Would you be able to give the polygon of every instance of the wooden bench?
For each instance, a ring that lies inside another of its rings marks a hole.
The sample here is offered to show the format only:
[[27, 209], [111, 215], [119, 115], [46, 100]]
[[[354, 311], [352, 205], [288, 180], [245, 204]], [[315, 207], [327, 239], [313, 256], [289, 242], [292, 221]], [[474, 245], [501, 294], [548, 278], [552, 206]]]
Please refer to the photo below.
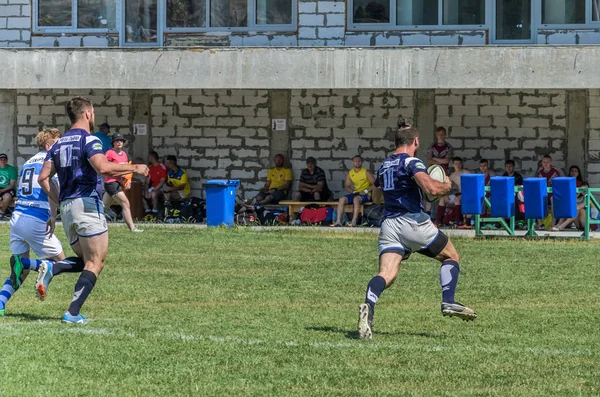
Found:
[[[296, 215], [302, 207], [313, 204], [317, 205], [337, 208], [338, 204], [338, 201], [318, 202], [304, 202], [298, 201], [284, 200], [279, 202], [276, 206], [283, 207], [287, 207], [288, 209], [289, 222], [295, 220]], [[361, 204], [359, 212], [362, 217], [364, 211], [364, 206], [368, 206], [374, 204], [371, 202], [367, 202], [369, 203]], [[353, 204], [346, 204], [344, 208], [344, 212], [353, 212]]]

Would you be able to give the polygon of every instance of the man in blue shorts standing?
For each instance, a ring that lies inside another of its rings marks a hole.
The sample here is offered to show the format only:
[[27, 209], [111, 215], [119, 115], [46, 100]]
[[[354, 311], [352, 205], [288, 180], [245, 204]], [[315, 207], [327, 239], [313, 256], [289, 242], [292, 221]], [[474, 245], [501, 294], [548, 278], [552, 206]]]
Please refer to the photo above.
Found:
[[[133, 172], [144, 176], [148, 176], [148, 166], [141, 164], [118, 164], [107, 160], [100, 140], [89, 132], [94, 130], [94, 109], [90, 100], [83, 97], [74, 97], [67, 103], [66, 110], [72, 125], [71, 129], [51, 147], [47, 155], [38, 182], [51, 201], [59, 202], [64, 230], [67, 238], [74, 252], [84, 260], [84, 268], [76, 284], [72, 302], [62, 318], [63, 323], [86, 324], [87, 320], [80, 312], [81, 307], [91, 292], [103, 267], [108, 248], [108, 230], [102, 200], [102, 176], [120, 177]], [[59, 196], [50, 189], [50, 180], [54, 174], [58, 175], [61, 188]]]
[[444, 316], [454, 316], [467, 320], [474, 320], [477, 316], [473, 310], [455, 301], [454, 297], [459, 273], [459, 256], [455, 248], [446, 235], [436, 228], [422, 206], [424, 192], [431, 195], [440, 196], [448, 194], [451, 188], [451, 182], [448, 178], [444, 183], [431, 179], [424, 163], [414, 156], [419, 144], [419, 134], [416, 128], [400, 124], [395, 136], [396, 151], [384, 161], [377, 174], [376, 185], [382, 188], [384, 197], [384, 218], [378, 238], [379, 262], [379, 273], [370, 280], [367, 289], [365, 303], [359, 306], [358, 334], [361, 339], [372, 339], [372, 334], [374, 307], [383, 291], [391, 285], [397, 277], [401, 261], [408, 258], [411, 253], [416, 252], [438, 260], [442, 263], [440, 274], [440, 283], [442, 287], [442, 298], [441, 311]]

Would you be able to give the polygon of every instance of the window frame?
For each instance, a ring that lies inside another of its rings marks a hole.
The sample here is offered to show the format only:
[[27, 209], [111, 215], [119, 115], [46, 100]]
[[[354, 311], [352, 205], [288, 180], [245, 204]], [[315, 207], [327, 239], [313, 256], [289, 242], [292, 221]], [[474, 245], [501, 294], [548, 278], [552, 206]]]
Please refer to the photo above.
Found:
[[60, 34], [64, 33], [83, 34], [88, 33], [92, 34], [99, 33], [110, 33], [119, 34], [120, 29], [121, 11], [121, 4], [126, 0], [115, 0], [115, 28], [77, 28], [78, 16], [78, 0], [71, 0], [71, 9], [72, 15], [71, 22], [71, 26], [51, 26], [47, 27], [43, 26], [39, 26], [39, 0], [32, 0], [32, 15], [33, 23], [32, 34]]
[[485, 9], [483, 11], [485, 23], [478, 25], [443, 25], [443, 0], [438, 0], [438, 24], [434, 25], [396, 25], [397, 15], [397, 0], [388, 0], [390, 5], [390, 22], [378, 24], [372, 23], [354, 23], [353, 18], [354, 0], [348, 0], [347, 17], [347, 31], [378, 31], [391, 30], [414, 31], [447, 30], [459, 31], [462, 30], [484, 30], [490, 23], [488, 9], [492, 0], [484, 0]]
[[295, 32], [298, 27], [298, 0], [291, 0], [291, 7], [292, 13], [291, 18], [292, 24], [257, 24], [256, 20], [257, 0], [246, 0], [247, 6], [247, 12], [248, 26], [242, 27], [210, 27], [210, 2], [214, 0], [206, 0], [206, 9], [205, 13], [206, 23], [206, 27], [167, 27], [167, 0], [158, 0], [164, 10], [163, 25], [163, 33], [208, 33], [263, 32]]

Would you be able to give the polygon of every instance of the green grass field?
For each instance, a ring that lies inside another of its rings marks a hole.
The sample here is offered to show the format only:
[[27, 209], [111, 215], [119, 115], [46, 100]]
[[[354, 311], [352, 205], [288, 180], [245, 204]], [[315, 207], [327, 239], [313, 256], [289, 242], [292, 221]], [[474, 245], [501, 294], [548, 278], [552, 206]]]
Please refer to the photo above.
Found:
[[[252, 231], [248, 229], [217, 230], [150, 227], [142, 234], [131, 234], [122, 227], [112, 227], [107, 265], [82, 312], [91, 319], [83, 328], [61, 324], [59, 320], [70, 301], [77, 275], [67, 274], [55, 278], [45, 302], [36, 301], [31, 278], [8, 304], [6, 317], [0, 318], [1, 365], [0, 396], [352, 395], [367, 394], [446, 396], [596, 396], [600, 394], [600, 292], [599, 243], [593, 242], [472, 240], [453, 239], [462, 257], [457, 299], [474, 308], [480, 317], [473, 323], [442, 317], [440, 310], [439, 263], [416, 254], [404, 264], [397, 283], [383, 294], [376, 309], [374, 341], [355, 340], [357, 305], [363, 301], [366, 284], [377, 269], [376, 234], [354, 234], [293, 230]], [[2, 277], [9, 276], [8, 225], [0, 226]]]

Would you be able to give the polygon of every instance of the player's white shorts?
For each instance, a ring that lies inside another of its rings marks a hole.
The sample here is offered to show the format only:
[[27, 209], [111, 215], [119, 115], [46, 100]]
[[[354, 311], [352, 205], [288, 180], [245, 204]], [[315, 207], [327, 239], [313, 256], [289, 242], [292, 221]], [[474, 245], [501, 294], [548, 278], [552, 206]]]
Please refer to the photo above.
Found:
[[412, 252], [418, 252], [430, 257], [435, 257], [445, 248], [448, 239], [431, 221], [428, 215], [424, 214], [408, 214], [394, 218], [386, 219], [382, 222], [378, 239], [378, 249], [380, 255], [387, 251], [400, 253], [406, 260]]
[[104, 206], [102, 200], [90, 197], [84, 198], [68, 199], [61, 202], [61, 217], [65, 233], [70, 244], [73, 245], [79, 240], [79, 237], [92, 237], [106, 233], [108, 229], [106, 219], [104, 215]]
[[48, 236], [46, 233], [46, 223], [38, 218], [18, 212], [13, 212], [10, 222], [10, 246], [12, 254], [23, 254], [31, 249], [38, 258], [49, 258], [57, 256], [63, 251], [61, 243], [55, 235]]

